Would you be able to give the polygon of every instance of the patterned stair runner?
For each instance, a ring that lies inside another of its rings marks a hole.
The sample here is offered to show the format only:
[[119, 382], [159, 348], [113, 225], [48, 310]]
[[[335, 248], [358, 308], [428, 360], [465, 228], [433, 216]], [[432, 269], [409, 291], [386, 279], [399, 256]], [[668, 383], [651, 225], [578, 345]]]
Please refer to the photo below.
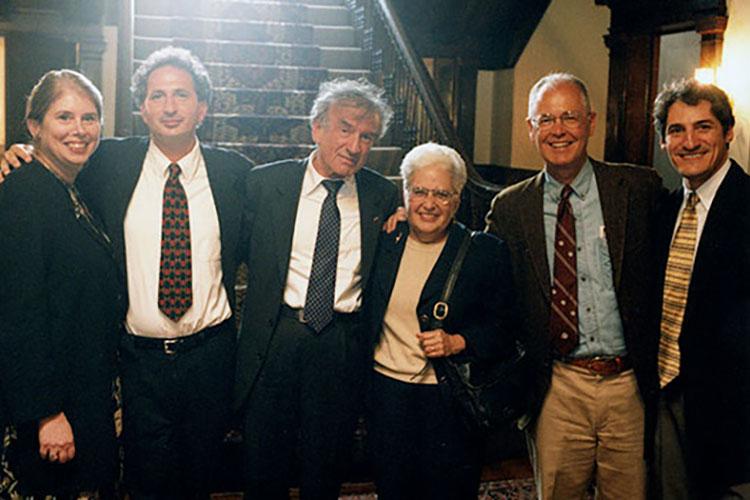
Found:
[[[307, 117], [319, 85], [323, 81], [340, 76], [352, 78], [368, 77], [364, 56], [357, 44], [350, 13], [343, 0], [186, 0], [179, 2], [168, 0], [136, 0], [134, 27], [134, 62], [136, 66], [152, 51], [168, 45], [186, 47], [201, 58], [210, 73], [215, 90], [209, 114], [199, 132], [201, 140], [241, 151], [257, 164], [288, 158], [305, 157], [312, 149]], [[372, 151], [368, 165], [386, 175], [396, 175], [402, 152], [399, 147], [390, 146], [387, 137]], [[134, 111], [134, 131], [144, 135], [146, 129]]]

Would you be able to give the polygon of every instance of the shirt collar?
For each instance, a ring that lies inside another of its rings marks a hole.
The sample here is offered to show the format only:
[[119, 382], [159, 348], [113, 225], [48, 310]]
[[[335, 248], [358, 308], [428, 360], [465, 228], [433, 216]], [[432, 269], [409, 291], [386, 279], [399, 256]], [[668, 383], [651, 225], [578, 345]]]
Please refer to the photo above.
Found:
[[[181, 171], [180, 178], [187, 180], [193, 179], [197, 174], [202, 158], [199, 141], [196, 139], [195, 143], [191, 151], [176, 162], [180, 167]], [[153, 165], [158, 176], [165, 179], [168, 177], [168, 166], [172, 163], [153, 141], [150, 141], [146, 156], [147, 162]]]
[[[711, 205], [720, 186], [727, 174], [731, 165], [729, 157], [724, 164], [714, 174], [695, 190], [699, 198], [700, 203], [704, 205], [706, 210], [710, 210]], [[686, 179], [682, 178], [683, 188], [683, 195], [686, 200], [691, 190]]]
[[[593, 167], [588, 157], [583, 166], [578, 174], [571, 184], [574, 193], [581, 199], [585, 199], [591, 187], [593, 175]], [[545, 192], [550, 194], [555, 201], [559, 201], [563, 185], [548, 173], [545, 167], [544, 174], [544, 188]]]
[[[307, 158], [306, 168], [303, 181], [302, 195], [308, 195], [311, 193], [321, 185], [322, 181], [328, 179], [322, 175], [313, 167], [313, 158], [316, 153], [315, 151]], [[355, 177], [356, 176], [352, 175], [341, 179], [344, 183], [339, 192], [346, 196], [352, 193], [355, 188], [356, 190]]]

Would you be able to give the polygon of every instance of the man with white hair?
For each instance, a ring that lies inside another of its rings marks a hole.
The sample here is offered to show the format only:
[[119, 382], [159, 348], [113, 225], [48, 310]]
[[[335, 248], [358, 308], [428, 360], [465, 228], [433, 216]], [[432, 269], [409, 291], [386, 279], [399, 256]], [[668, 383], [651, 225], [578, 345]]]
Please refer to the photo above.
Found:
[[495, 198], [487, 218], [487, 229], [509, 243], [520, 304], [525, 343], [536, 373], [526, 419], [527, 436], [539, 496], [545, 500], [581, 498], [594, 482], [599, 498], [616, 500], [645, 498], [644, 427], [643, 396], [655, 386], [652, 370], [654, 341], [650, 337], [651, 306], [648, 299], [651, 286], [650, 241], [652, 213], [661, 182], [653, 170], [627, 165], [613, 165], [592, 160], [587, 153], [588, 140], [593, 133], [597, 117], [591, 108], [586, 85], [572, 74], [556, 73], [541, 78], [530, 90], [527, 123], [530, 137], [545, 163], [540, 174], [505, 189]]

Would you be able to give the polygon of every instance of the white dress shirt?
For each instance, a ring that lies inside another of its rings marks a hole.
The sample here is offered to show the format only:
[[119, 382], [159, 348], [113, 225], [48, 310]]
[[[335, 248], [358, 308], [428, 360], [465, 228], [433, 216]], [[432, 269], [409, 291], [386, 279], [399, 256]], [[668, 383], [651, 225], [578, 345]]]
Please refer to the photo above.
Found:
[[222, 279], [220, 232], [218, 217], [204, 162], [197, 140], [194, 149], [177, 162], [181, 169], [179, 179], [185, 191], [188, 201], [191, 239], [193, 304], [178, 322], [173, 322], [158, 309], [158, 295], [161, 247], [162, 202], [164, 186], [168, 176], [168, 167], [172, 162], [151, 142], [145, 158], [140, 176], [131, 198], [124, 221], [124, 230], [129, 300], [129, 308], [126, 319], [126, 328], [132, 334], [146, 337], [173, 338], [189, 335], [228, 319], [232, 313]]
[[[711, 205], [720, 186], [727, 174], [731, 165], [731, 161], [728, 158], [724, 165], [700, 186], [695, 191], [699, 198], [699, 202], [696, 204], [697, 226], [695, 255], [700, 244], [701, 237]], [[684, 197], [679, 211], [679, 215], [673, 230], [673, 239], [681, 220], [682, 213], [686, 205], [689, 194], [692, 191], [686, 179], [683, 178], [683, 191]]]
[[[325, 179], [313, 168], [312, 155], [307, 162], [297, 211], [287, 278], [284, 294], [284, 303], [293, 308], [304, 308], [316, 241], [322, 204], [327, 195], [327, 191], [321, 182]], [[337, 193], [337, 203], [341, 217], [341, 232], [337, 265], [334, 301], [334, 311], [345, 313], [357, 311], [361, 303], [361, 237], [359, 204], [355, 176], [344, 178], [344, 183]]]

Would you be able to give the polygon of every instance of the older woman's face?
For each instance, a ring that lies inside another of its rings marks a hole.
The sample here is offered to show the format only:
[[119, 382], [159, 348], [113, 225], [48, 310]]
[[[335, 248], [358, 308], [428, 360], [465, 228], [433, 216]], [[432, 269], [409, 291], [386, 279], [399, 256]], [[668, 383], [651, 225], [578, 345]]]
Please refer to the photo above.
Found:
[[73, 87], [65, 86], [59, 96], [49, 107], [41, 122], [33, 120], [28, 121], [28, 128], [35, 140], [36, 152], [64, 169], [80, 170], [98, 145], [101, 129], [100, 117], [92, 100], [83, 92]]
[[413, 172], [405, 193], [407, 216], [410, 227], [410, 234], [418, 240], [425, 243], [430, 243], [440, 241], [446, 236], [448, 227], [459, 205], [460, 199], [458, 194], [453, 191], [451, 172], [439, 164], [433, 164], [421, 168]]

